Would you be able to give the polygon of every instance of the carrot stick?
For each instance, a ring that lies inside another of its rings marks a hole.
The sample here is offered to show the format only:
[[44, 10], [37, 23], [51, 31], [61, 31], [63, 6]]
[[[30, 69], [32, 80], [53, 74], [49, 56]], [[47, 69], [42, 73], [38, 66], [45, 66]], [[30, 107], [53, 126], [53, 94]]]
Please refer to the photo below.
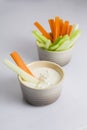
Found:
[[68, 34], [69, 30], [69, 21], [65, 21], [66, 25], [66, 34]]
[[34, 76], [27, 66], [26, 65], [20, 56], [16, 51], [15, 51], [10, 54], [10, 55], [18, 66], [25, 71], [31, 75]]
[[57, 15], [55, 18], [55, 35], [54, 39], [56, 40], [59, 36], [60, 30], [60, 26], [59, 17]]
[[69, 27], [69, 31], [68, 34], [69, 36], [71, 32], [73, 27], [71, 24]]
[[55, 27], [54, 23], [54, 19], [49, 19], [48, 21], [50, 26], [52, 38], [54, 38], [54, 34], [55, 36], [54, 31]]
[[69, 24], [69, 22], [67, 21], [65, 21], [62, 28], [62, 32], [61, 33], [63, 37], [66, 33], [67, 35]]
[[60, 20], [60, 35], [61, 35], [63, 24], [63, 20], [61, 18]]
[[51, 40], [52, 40], [52, 38], [48, 32], [43, 28], [41, 24], [38, 24], [40, 23], [36, 21], [34, 24], [45, 37]]
[[[53, 38], [53, 34], [51, 32], [49, 33], [52, 38]], [[52, 41], [53, 41], [53, 40], [52, 39]]]
[[65, 23], [64, 22], [62, 28], [61, 33], [62, 37], [65, 33], [66, 27], [65, 28]]

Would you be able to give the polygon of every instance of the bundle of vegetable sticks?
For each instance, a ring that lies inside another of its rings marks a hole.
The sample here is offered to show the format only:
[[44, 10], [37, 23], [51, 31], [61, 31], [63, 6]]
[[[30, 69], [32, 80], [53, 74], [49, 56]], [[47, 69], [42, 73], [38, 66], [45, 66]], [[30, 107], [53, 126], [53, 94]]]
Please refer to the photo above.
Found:
[[34, 30], [33, 29], [32, 33], [36, 40], [37, 45], [42, 48], [50, 51], [59, 51], [66, 50], [72, 47], [72, 45], [73, 47], [75, 43], [79, 36], [80, 36], [81, 32], [79, 29], [79, 25], [77, 24], [73, 24], [72, 26], [68, 20], [65, 20], [65, 21], [57, 16], [53, 19], [48, 19], [48, 21], [50, 29], [50, 33], [44, 29], [44, 28], [38, 21], [34, 22], [34, 24], [37, 28], [40, 31]]
[[29, 68], [28, 66], [27, 68], [27, 66], [24, 62], [22, 58], [21, 59], [20, 55], [15, 51], [10, 54], [10, 55], [14, 61], [15, 61], [16, 65], [12, 63], [12, 62], [7, 59], [4, 60], [4, 63], [18, 75], [25, 81], [31, 82], [37, 84], [40, 82], [33, 74]]

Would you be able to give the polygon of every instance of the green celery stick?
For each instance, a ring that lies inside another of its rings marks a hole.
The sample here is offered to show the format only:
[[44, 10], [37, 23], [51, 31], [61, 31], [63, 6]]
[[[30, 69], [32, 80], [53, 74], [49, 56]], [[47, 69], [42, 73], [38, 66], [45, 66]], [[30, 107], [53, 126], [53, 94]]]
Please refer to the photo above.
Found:
[[38, 41], [41, 43], [43, 43], [43, 40], [39, 37], [33, 32], [32, 33], [33, 35], [36, 39]]
[[5, 58], [4, 62], [7, 66], [15, 72], [16, 72], [16, 74], [23, 78], [25, 81], [29, 81], [36, 84], [39, 83], [39, 80], [35, 78], [29, 74], [27, 73], [19, 67], [8, 60], [6, 59]]
[[45, 44], [37, 40], [36, 41], [37, 45], [42, 48], [45, 48]]
[[62, 39], [62, 36], [60, 36], [53, 44], [52, 43], [48, 49], [51, 51], [55, 51], [56, 49], [56, 47], [57, 49]]
[[78, 30], [79, 26], [79, 24], [75, 24], [74, 23], [73, 28], [71, 32], [70, 36], [70, 38], [72, 34], [77, 30]]
[[48, 43], [44, 44], [46, 43], [42, 43], [37, 40], [36, 42], [38, 46], [42, 48], [47, 49], [49, 48], [49, 43], [47, 44]]
[[81, 31], [79, 30], [75, 30], [77, 31], [74, 31], [70, 38], [70, 41], [69, 48], [74, 45], [76, 41], [79, 37], [81, 33]]
[[[51, 41], [44, 36], [36, 30], [32, 31], [32, 32], [34, 36], [37, 35], [35, 36], [39, 38], [36, 40], [41, 39], [39, 40], [42, 44], [43, 43], [46, 45], [43, 47], [47, 49], [50, 45], [51, 43]], [[42, 41], [40, 41], [40, 40], [41, 40]]]
[[34, 31], [32, 33], [35, 38], [36, 38], [36, 42], [38, 46], [44, 48], [45, 46], [45, 45], [42, 39], [35, 34]]
[[52, 43], [48, 41], [47, 41], [45, 45], [45, 49], [48, 49], [49, 47]]
[[62, 38], [62, 36], [61, 36], [57, 38], [57, 40], [52, 43], [48, 49], [52, 51], [56, 49], [57, 48], [59, 43]]
[[62, 51], [68, 49], [69, 43], [70, 45], [70, 40], [65, 40], [67, 41], [63, 41], [65, 42], [59, 46], [56, 50], [58, 51]]
[[70, 37], [70, 40], [73, 40], [78, 38], [79, 35], [80, 37], [81, 31], [79, 30], [75, 30], [77, 31], [74, 31]]
[[46, 43], [47, 41], [52, 42], [44, 36], [36, 30], [33, 30], [32, 33], [34, 34], [44, 42]]
[[59, 43], [58, 47], [56, 48], [56, 52], [60, 46], [65, 43], [65, 41], [69, 40], [69, 36], [67, 35], [65, 35]]
[[59, 36], [53, 43], [52, 45], [54, 45], [58, 43], [62, 38], [62, 36]]
[[[45, 42], [41, 36], [43, 34], [40, 33], [35, 30], [33, 30], [32, 33], [33, 35], [36, 39], [37, 40], [41, 42], [42, 43], [44, 43]], [[39, 33], [39, 35], [37, 34]]]

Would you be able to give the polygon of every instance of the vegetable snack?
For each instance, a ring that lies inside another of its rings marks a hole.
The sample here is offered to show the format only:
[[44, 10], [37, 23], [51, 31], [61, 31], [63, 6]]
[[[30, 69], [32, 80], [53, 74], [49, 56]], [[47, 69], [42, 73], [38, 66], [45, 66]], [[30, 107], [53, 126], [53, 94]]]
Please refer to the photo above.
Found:
[[70, 48], [74, 45], [75, 41], [77, 40], [80, 35], [81, 31], [79, 29], [79, 25], [77, 24], [71, 25], [68, 20], [64, 21], [65, 20], [61, 19], [57, 16], [56, 15], [55, 19], [48, 19], [48, 21], [50, 28], [51, 32], [49, 34], [40, 23], [36, 21], [35, 23], [34, 21], [34, 25], [38, 28], [39, 31], [35, 30], [32, 31], [33, 36], [36, 38], [36, 42], [38, 46], [44, 49], [46, 49], [50, 51], [59, 51], [66, 50]]

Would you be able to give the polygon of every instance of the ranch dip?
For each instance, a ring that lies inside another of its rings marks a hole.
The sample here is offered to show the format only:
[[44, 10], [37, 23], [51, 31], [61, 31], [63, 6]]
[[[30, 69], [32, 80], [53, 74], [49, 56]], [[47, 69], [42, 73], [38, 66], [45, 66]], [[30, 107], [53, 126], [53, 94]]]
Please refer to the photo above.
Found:
[[42, 88], [47, 88], [55, 85], [60, 81], [61, 77], [59, 73], [55, 70], [51, 68], [45, 67], [38, 67], [40, 68], [36, 68], [32, 70], [31, 70], [33, 74], [34, 74], [36, 78], [40, 80], [40, 83], [36, 84], [29, 82], [24, 81], [24, 85], [25, 84], [30, 87], [33, 88], [37, 88], [38, 89], [39, 88], [44, 89]]

